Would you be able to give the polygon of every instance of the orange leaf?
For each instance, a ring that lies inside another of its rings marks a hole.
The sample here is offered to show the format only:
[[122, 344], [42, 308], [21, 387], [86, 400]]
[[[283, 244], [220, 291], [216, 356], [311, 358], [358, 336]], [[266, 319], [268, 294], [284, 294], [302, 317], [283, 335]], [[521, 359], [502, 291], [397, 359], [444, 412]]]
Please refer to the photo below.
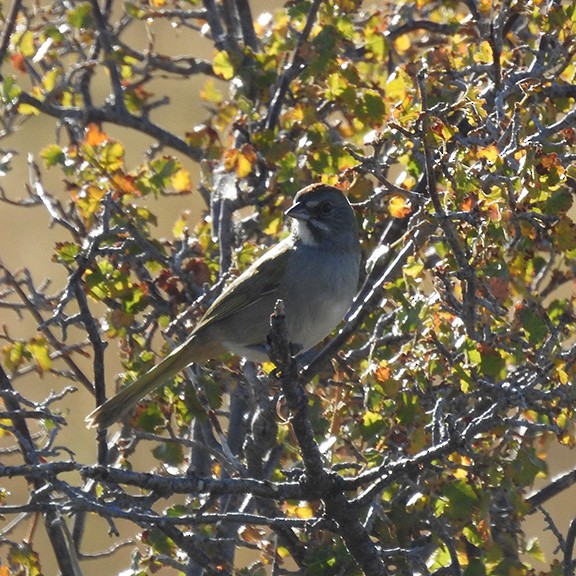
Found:
[[246, 525], [241, 527], [238, 531], [239, 536], [246, 542], [256, 544], [260, 542], [264, 538], [265, 534], [264, 530], [258, 528], [253, 526]]
[[471, 196], [467, 196], [462, 203], [461, 206], [462, 211], [467, 212], [469, 212], [477, 206], [478, 200], [476, 197]]
[[488, 215], [491, 221], [495, 222], [499, 222], [501, 219], [501, 215], [499, 207], [497, 204], [490, 204], [487, 208]]
[[374, 374], [375, 378], [380, 382], [384, 382], [390, 377], [391, 371], [387, 363], [382, 363], [375, 369]]
[[560, 163], [557, 153], [551, 153], [543, 156], [540, 160], [540, 162], [543, 168], [548, 169], [558, 166]]
[[234, 169], [236, 165], [239, 152], [237, 149], [231, 149], [227, 150], [224, 156], [224, 165], [225, 169], [229, 171]]
[[390, 197], [388, 208], [391, 215], [396, 218], [404, 218], [410, 214], [412, 210], [411, 209], [410, 204], [406, 197], [399, 194], [395, 194]]
[[90, 123], [87, 128], [86, 133], [85, 141], [87, 145], [93, 146], [97, 146], [109, 140], [108, 135], [104, 132], [101, 131], [97, 124], [93, 123]]
[[10, 59], [12, 64], [15, 69], [25, 74], [27, 71], [25, 64], [25, 57], [22, 53], [18, 52], [10, 55]]
[[125, 194], [140, 195], [138, 190], [135, 185], [135, 178], [128, 174], [121, 172], [116, 172], [111, 178], [117, 192], [121, 195]]
[[256, 151], [253, 145], [249, 144], [244, 144], [241, 149], [242, 154], [246, 157], [247, 160], [253, 164], [257, 161], [257, 156]]

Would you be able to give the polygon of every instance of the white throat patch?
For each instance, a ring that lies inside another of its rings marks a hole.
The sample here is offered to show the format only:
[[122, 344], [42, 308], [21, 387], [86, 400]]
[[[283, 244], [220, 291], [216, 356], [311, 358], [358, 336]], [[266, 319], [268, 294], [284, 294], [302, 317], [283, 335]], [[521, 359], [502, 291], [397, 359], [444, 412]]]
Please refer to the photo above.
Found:
[[294, 220], [295, 235], [300, 239], [303, 244], [309, 246], [313, 246], [317, 245], [317, 242], [310, 230], [306, 221], [300, 220]]
[[[295, 229], [295, 233], [304, 245], [310, 246], [314, 246], [318, 245], [318, 242], [311, 231], [309, 222], [305, 220], [295, 220], [294, 223]], [[327, 225], [315, 219], [314, 226], [320, 229], [326, 233], [328, 233], [329, 229]]]

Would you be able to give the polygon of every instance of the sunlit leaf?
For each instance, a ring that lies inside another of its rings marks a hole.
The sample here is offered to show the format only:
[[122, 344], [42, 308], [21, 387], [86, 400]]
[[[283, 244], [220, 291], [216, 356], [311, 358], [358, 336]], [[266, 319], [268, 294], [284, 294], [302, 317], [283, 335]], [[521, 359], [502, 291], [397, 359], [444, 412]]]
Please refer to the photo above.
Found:
[[49, 167], [64, 163], [65, 159], [65, 154], [62, 148], [59, 145], [53, 144], [44, 148], [40, 153], [40, 155], [44, 161], [46, 167]]
[[111, 180], [113, 184], [116, 191], [121, 194], [139, 195], [139, 191], [136, 185], [136, 178], [131, 175], [121, 171], [117, 171], [112, 175]]
[[224, 51], [218, 51], [214, 57], [213, 62], [213, 66], [214, 72], [224, 80], [230, 80], [234, 75], [234, 67], [230, 61], [228, 53]]
[[35, 106], [30, 104], [24, 103], [22, 103], [18, 105], [18, 112], [23, 115], [30, 115], [37, 116], [40, 114], [40, 110]]
[[85, 137], [85, 141], [87, 145], [93, 146], [97, 146], [103, 144], [109, 140], [108, 136], [105, 132], [101, 131], [100, 127], [94, 123], [90, 123], [86, 130]]
[[216, 82], [212, 79], [210, 79], [205, 82], [200, 92], [200, 95], [202, 99], [213, 104], [217, 104], [223, 101], [224, 97], [220, 90], [216, 86]]
[[48, 344], [45, 338], [39, 336], [32, 339], [27, 345], [27, 347], [36, 363], [39, 369], [43, 372], [49, 371], [51, 367], [52, 363], [49, 353]]
[[499, 151], [496, 145], [491, 145], [484, 148], [479, 149], [477, 153], [478, 157], [483, 158], [493, 163], [498, 159], [499, 155]]
[[40, 563], [38, 553], [34, 551], [29, 543], [22, 543], [20, 544], [14, 544], [9, 548], [8, 559], [11, 565], [22, 567], [24, 573], [28, 576], [41, 576]]
[[80, 29], [93, 27], [92, 8], [90, 2], [80, 2], [75, 5], [75, 7], [69, 10], [67, 14], [67, 21], [72, 27]]
[[398, 194], [394, 194], [390, 196], [388, 204], [388, 208], [391, 216], [398, 218], [404, 218], [408, 216], [411, 212], [410, 203], [406, 197]]
[[171, 179], [172, 185], [175, 191], [182, 193], [186, 192], [190, 192], [192, 188], [192, 184], [190, 172], [185, 169], [179, 169], [176, 173], [172, 175]]
[[170, 556], [173, 556], [175, 552], [175, 543], [161, 530], [156, 528], [152, 528], [142, 533], [142, 542], [151, 546], [158, 554], [166, 554]]

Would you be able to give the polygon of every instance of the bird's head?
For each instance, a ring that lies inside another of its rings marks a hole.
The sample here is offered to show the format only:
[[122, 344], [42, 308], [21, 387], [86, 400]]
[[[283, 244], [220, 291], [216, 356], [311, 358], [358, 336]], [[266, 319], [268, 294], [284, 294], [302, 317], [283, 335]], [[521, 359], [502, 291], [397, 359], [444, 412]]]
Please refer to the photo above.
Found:
[[308, 186], [299, 191], [295, 197], [293, 205], [284, 213], [295, 220], [291, 232], [305, 245], [313, 245], [337, 248], [348, 248], [352, 245], [358, 246], [358, 234], [356, 220], [353, 210], [348, 200], [340, 189], [321, 183]]

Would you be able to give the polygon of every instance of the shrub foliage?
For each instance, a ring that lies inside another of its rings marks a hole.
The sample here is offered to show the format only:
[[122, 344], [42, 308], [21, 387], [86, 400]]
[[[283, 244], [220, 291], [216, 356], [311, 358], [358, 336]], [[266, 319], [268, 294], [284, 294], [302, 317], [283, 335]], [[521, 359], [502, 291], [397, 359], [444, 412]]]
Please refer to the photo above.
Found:
[[[78, 574], [89, 567], [84, 528], [101, 516], [101, 548], [130, 546], [130, 574], [152, 573], [165, 566], [187, 574], [503, 574], [532, 574], [534, 558], [545, 562], [544, 574], [573, 575], [576, 519], [566, 531], [547, 518], [559, 548], [546, 558], [522, 521], [576, 481], [575, 469], [556, 479], [548, 478], [548, 450], [556, 444], [573, 447], [576, 361], [574, 304], [576, 233], [572, 204], [575, 190], [576, 6], [562, 2], [486, 0], [361, 3], [355, 0], [293, 0], [255, 19], [249, 0], [148, 0], [39, 3], [17, 0], [2, 8], [4, 27], [0, 40], [2, 135], [9, 136], [23, 124], [51, 118], [59, 136], [31, 164], [27, 194], [2, 191], [2, 202], [44, 207], [61, 238], [53, 247], [53, 260], [66, 271], [66, 283], [50, 290], [26, 269], [0, 268], [1, 303], [5, 313], [0, 369], [1, 433], [13, 448], [0, 476], [28, 481], [29, 500], [16, 502], [3, 490], [0, 511], [8, 520], [18, 514], [40, 517], [62, 574]], [[302, 367], [289, 357], [279, 324], [271, 333], [277, 363], [256, 367], [231, 356], [191, 369], [140, 405], [108, 444], [104, 431], [94, 435], [97, 461], [82, 461], [58, 441], [80, 386], [99, 403], [114, 390], [109, 358], [122, 358], [121, 383], [136, 379], [187, 333], [227, 281], [285, 232], [282, 214], [299, 188], [318, 180], [343, 187], [357, 209], [365, 258], [362, 287], [344, 324]], [[10, 526], [1, 533], [7, 573], [40, 574], [43, 558], [34, 539], [12, 540]], [[167, 239], [157, 234], [158, 207], [194, 190], [199, 192], [205, 208], [199, 217], [181, 214]], [[174, 113], [166, 78], [205, 104], [204, 118], [197, 123], [183, 114], [180, 131], [166, 129], [162, 120]], [[118, 126], [141, 135], [146, 152], [141, 162], [128, 162]], [[169, 23], [174, 35], [174, 53], [157, 51], [155, 31]], [[26, 315], [38, 326], [28, 338], [11, 337], [11, 327]], [[34, 379], [43, 376], [55, 390], [42, 401], [33, 400]], [[208, 40], [213, 45], [210, 58], [179, 51]], [[21, 157], [4, 147], [0, 168], [4, 176]], [[60, 190], [49, 190], [44, 180], [47, 171], [59, 174]], [[151, 453], [156, 465], [142, 469], [138, 455]], [[140, 535], [122, 541], [125, 526], [132, 526]]]

